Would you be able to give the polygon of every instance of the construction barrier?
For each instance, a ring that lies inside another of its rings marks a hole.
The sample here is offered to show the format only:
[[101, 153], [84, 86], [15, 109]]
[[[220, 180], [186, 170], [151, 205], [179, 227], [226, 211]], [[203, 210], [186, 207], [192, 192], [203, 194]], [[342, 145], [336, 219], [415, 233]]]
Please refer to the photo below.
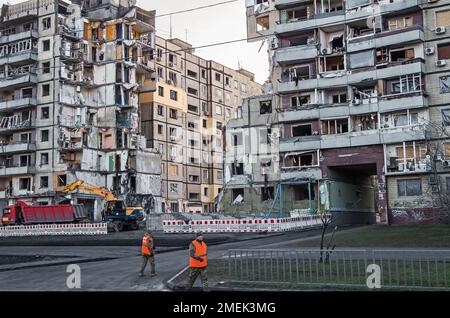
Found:
[[225, 219], [203, 220], [191, 220], [187, 225], [184, 221], [174, 220], [167, 220], [163, 221], [163, 231], [166, 233], [194, 233], [200, 231], [207, 233], [245, 233], [268, 232], [281, 232], [308, 229], [320, 226], [322, 225], [321, 215], [305, 215], [288, 218], [252, 219]]
[[30, 225], [12, 226], [8, 226], [0, 227], [0, 237], [12, 237], [35, 236], [44, 236], [67, 235], [103, 235], [107, 234], [107, 223], [82, 223], [78, 224], [52, 224]]

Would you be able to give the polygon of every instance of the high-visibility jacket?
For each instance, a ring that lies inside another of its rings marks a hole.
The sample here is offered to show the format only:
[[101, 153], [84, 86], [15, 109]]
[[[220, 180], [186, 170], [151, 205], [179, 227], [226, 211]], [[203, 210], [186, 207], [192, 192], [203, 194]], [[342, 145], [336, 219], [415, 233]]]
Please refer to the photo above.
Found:
[[[153, 237], [152, 237], [148, 235], [144, 235], [142, 242], [142, 244], [141, 251], [143, 255], [153, 255], [153, 245], [154, 247]], [[152, 249], [152, 251], [151, 252], [148, 246], [149, 246], [149, 242]]]
[[195, 240], [191, 242], [194, 245], [195, 249], [195, 256], [200, 257], [202, 257], [203, 261], [200, 261], [190, 256], [190, 262], [189, 266], [195, 268], [207, 267], [207, 246], [205, 242], [201, 242], [201, 243], [196, 240]]

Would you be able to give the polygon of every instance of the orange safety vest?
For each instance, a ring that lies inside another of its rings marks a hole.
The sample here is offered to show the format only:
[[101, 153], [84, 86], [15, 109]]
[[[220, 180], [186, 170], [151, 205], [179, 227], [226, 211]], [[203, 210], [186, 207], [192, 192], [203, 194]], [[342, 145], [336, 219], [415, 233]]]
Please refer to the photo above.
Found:
[[142, 246], [141, 251], [143, 255], [152, 255], [153, 253], [149, 251], [148, 244], [148, 243], [150, 239], [151, 246], [153, 250], [154, 242], [153, 244], [153, 239], [151, 236], [145, 235], [144, 236], [142, 242]]
[[194, 245], [195, 249], [195, 255], [203, 258], [203, 261], [201, 261], [197, 260], [192, 257], [190, 257], [189, 267], [197, 268], [206, 267], [207, 265], [207, 246], [205, 242], [200, 243], [196, 240], [195, 240], [191, 242]]

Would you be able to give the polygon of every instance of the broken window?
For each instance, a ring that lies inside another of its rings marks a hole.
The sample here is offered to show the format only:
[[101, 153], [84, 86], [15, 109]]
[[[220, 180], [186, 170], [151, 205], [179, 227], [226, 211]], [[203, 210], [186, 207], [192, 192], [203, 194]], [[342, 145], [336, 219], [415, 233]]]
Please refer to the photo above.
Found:
[[42, 70], [43, 74], [49, 74], [50, 72], [50, 62], [45, 62], [43, 63], [42, 64]]
[[322, 121], [322, 134], [326, 135], [331, 134], [337, 134], [346, 133], [349, 131], [348, 118], [344, 118], [340, 119], [326, 120]]
[[195, 183], [199, 182], [200, 178], [198, 175], [189, 175], [189, 181], [191, 182], [195, 182]]
[[197, 78], [197, 73], [191, 70], [187, 70], [187, 75], [193, 78]]
[[48, 142], [49, 140], [49, 130], [41, 130], [41, 142]]
[[270, 26], [269, 21], [269, 15], [264, 15], [266, 16], [261, 16], [256, 18], [256, 22], [257, 30], [258, 32], [266, 30], [268, 30]]
[[62, 187], [67, 185], [67, 177], [64, 173], [64, 175], [58, 175], [57, 178], [57, 185], [58, 187]]
[[176, 101], [178, 100], [177, 96], [178, 96], [177, 92], [173, 90], [170, 90], [170, 99]]
[[177, 135], [177, 131], [176, 128], [172, 127], [170, 127], [169, 130], [170, 137], [172, 141], [176, 139]]
[[177, 56], [174, 54], [169, 54], [169, 63], [172, 63], [172, 65], [177, 65]]
[[243, 175], [244, 173], [244, 167], [243, 163], [232, 163], [232, 174], [235, 175]]
[[198, 96], [198, 90], [190, 87], [188, 87], [188, 93], [193, 95]]
[[173, 119], [177, 119], [178, 117], [177, 110], [175, 109], [171, 109], [173, 108], [169, 109], [169, 117]]
[[310, 104], [311, 103], [311, 99], [310, 95], [305, 95], [303, 96], [295, 96], [291, 97], [291, 107], [295, 108]]
[[340, 93], [332, 95], [332, 100], [334, 105], [335, 104], [346, 103], [347, 101], [347, 94], [345, 93]]
[[394, 17], [390, 19], [388, 19], [388, 28], [390, 31], [400, 29], [411, 26], [413, 24], [413, 20], [412, 17], [407, 17]]
[[443, 126], [447, 126], [446, 127], [450, 126], [450, 109], [442, 109], [441, 112], [443, 124]]
[[441, 95], [443, 93], [450, 93], [450, 76], [443, 76], [439, 78], [439, 83], [440, 91]]
[[412, 48], [408, 49], [404, 49], [391, 51], [390, 50], [391, 62], [397, 62], [413, 59], [415, 55], [414, 54], [414, 49]]
[[260, 101], [260, 112], [261, 116], [263, 114], [272, 113], [272, 101], [270, 100], [268, 101]]
[[244, 189], [240, 188], [236, 188], [238, 189], [232, 189], [232, 203], [235, 204], [240, 203], [244, 201]]
[[375, 114], [356, 116], [352, 117], [353, 121], [353, 126], [355, 131], [361, 131], [377, 129], [378, 123], [378, 118], [376, 112]]
[[292, 137], [297, 137], [308, 136], [312, 135], [312, 125], [310, 124], [306, 124], [302, 125], [292, 126]]
[[41, 176], [40, 179], [40, 188], [48, 188], [49, 184], [49, 177], [47, 176]]
[[47, 18], [43, 18], [42, 21], [42, 26], [43, 30], [46, 30], [51, 28], [51, 18], [49, 17]]
[[47, 165], [49, 162], [49, 153], [41, 153], [40, 160], [40, 164], [43, 165]]
[[41, 110], [41, 119], [48, 119], [49, 117], [49, 107], [42, 107]]
[[20, 178], [19, 181], [19, 190], [25, 190], [30, 191], [31, 189], [31, 178]]
[[274, 187], [264, 187], [262, 188], [261, 189], [261, 199], [262, 201], [273, 200], [274, 198]]
[[50, 49], [50, 40], [44, 40], [42, 41], [43, 47], [43, 51], [49, 51]]
[[421, 179], [407, 179], [403, 180], [397, 180], [397, 187], [398, 195], [399, 197], [404, 196], [418, 196], [422, 195], [422, 183]]
[[45, 84], [43, 85], [42, 86], [42, 95], [43, 97], [48, 96], [50, 96], [50, 84]]
[[403, 76], [398, 80], [391, 82], [391, 94], [396, 94], [420, 91], [422, 87], [422, 79], [420, 74], [412, 74], [404, 76]]
[[32, 98], [33, 94], [33, 89], [31, 88], [25, 88], [23, 89], [22, 90], [22, 98]]

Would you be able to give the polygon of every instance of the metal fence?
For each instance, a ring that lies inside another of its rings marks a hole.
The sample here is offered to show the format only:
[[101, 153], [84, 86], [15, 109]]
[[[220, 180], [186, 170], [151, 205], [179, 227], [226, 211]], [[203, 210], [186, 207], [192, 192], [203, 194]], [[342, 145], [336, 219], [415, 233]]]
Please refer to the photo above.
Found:
[[335, 250], [327, 256], [326, 250], [322, 252], [318, 249], [280, 250], [256, 249], [234, 249], [229, 251], [227, 259], [223, 263], [223, 272], [227, 274], [229, 282], [249, 283], [253, 285], [293, 288], [312, 288], [341, 287], [345, 289], [366, 289], [370, 288], [393, 289], [437, 289], [450, 290], [450, 250], [359, 250], [355, 249], [341, 250]]

